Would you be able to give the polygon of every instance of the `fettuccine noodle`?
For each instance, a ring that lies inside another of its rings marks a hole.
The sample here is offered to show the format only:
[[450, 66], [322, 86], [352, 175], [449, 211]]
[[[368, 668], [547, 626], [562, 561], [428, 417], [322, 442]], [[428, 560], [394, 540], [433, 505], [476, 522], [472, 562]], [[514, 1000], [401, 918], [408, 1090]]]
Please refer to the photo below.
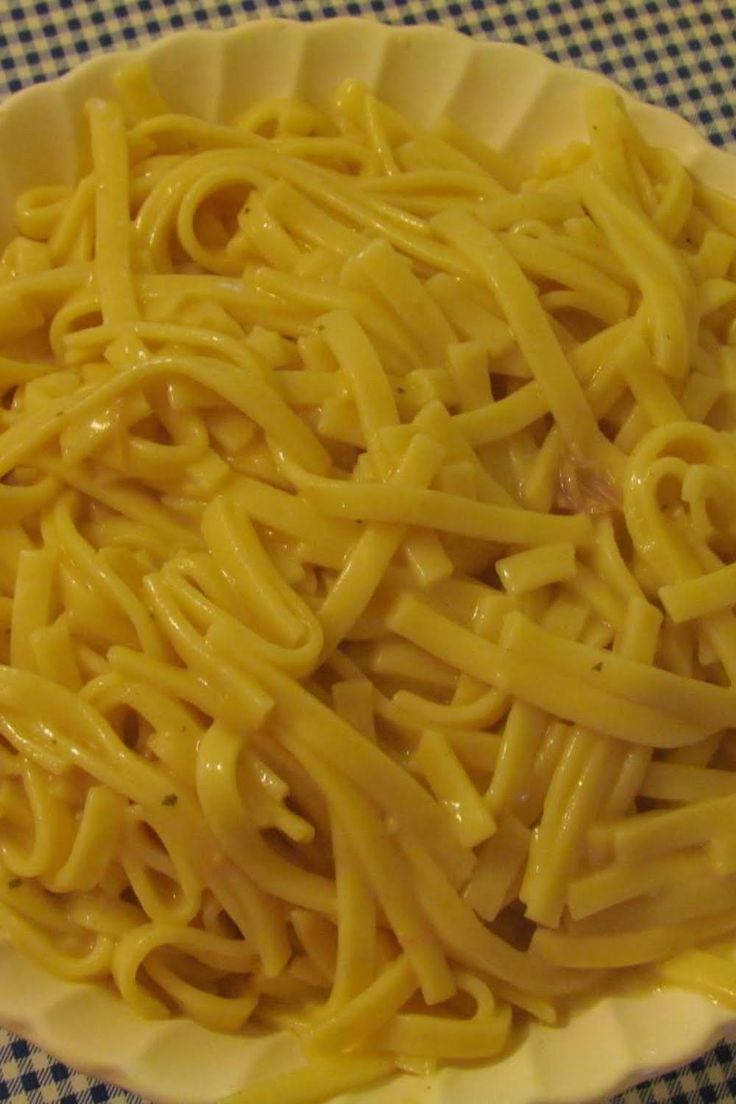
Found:
[[0, 262], [0, 618], [0, 931], [61, 978], [110, 983], [141, 1016], [183, 1015], [217, 1031], [286, 1027], [300, 1034], [311, 1065], [237, 1094], [239, 1104], [307, 1104], [405, 1070], [498, 1056], [526, 1016], [552, 1024], [576, 997], [596, 993], [632, 968], [736, 1003], [736, 968], [726, 955], [736, 911], [736, 205], [695, 183], [674, 156], [644, 143], [610, 90], [588, 99], [589, 141], [544, 158], [532, 174], [447, 123], [425, 133], [353, 81], [340, 89], [329, 112], [298, 101], [265, 101], [225, 126], [171, 112], [139, 64], [120, 74], [118, 101], [89, 101], [90, 170], [73, 186], [35, 187], [17, 200], [17, 231]]

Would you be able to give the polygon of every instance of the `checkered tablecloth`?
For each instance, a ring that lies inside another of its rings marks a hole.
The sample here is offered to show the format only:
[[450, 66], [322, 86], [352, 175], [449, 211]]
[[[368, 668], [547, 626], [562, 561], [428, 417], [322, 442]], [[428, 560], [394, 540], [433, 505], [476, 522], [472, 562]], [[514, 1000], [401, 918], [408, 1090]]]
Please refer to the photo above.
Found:
[[[539, 48], [556, 61], [596, 69], [612, 77], [640, 97], [680, 112], [719, 145], [736, 145], [736, 6], [721, 0], [407, 0], [241, 0], [234, 2], [203, 0], [0, 0], [0, 97], [63, 72], [95, 52], [133, 46], [177, 29], [196, 26], [223, 27], [267, 15], [309, 20], [344, 15], [365, 15], [393, 23], [438, 22], [473, 35], [515, 41]], [[0, 1100], [18, 1104], [142, 1104], [139, 1098], [87, 1078], [0, 1028]], [[718, 1101], [736, 1101], [736, 1047], [722, 1044], [688, 1067], [615, 1096], [611, 1104], [706, 1104]]]

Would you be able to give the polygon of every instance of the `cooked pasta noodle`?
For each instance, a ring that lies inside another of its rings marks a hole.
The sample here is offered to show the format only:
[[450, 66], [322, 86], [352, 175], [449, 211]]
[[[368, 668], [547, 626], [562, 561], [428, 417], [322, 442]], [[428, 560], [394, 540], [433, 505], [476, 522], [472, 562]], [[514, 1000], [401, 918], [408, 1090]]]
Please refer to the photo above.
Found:
[[61, 978], [105, 981], [141, 1016], [184, 1015], [218, 1031], [289, 1027], [300, 1034], [311, 1065], [236, 1093], [237, 1104], [302, 1104], [438, 1062], [492, 1059], [508, 1048], [512, 1023], [531, 1016], [553, 1024], [566, 1006], [631, 968], [735, 1002], [736, 980], [725, 940], [736, 930], [736, 498], [735, 494], [736, 205], [696, 183], [673, 156], [644, 143], [610, 90], [590, 95], [589, 142], [547, 157], [522, 181], [517, 165], [447, 123], [429, 134], [351, 81], [325, 111], [295, 100], [261, 102], [226, 126], [175, 114], [137, 63], [120, 73], [117, 99], [88, 102], [89, 172], [73, 186], [36, 187], [17, 199], [17, 233], [0, 260], [0, 661], [0, 931]]

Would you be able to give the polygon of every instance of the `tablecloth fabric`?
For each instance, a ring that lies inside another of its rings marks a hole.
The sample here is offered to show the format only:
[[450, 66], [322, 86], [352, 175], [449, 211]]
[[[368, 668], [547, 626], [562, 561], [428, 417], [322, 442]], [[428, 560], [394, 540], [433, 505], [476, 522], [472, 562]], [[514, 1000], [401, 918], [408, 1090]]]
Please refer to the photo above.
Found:
[[[101, 50], [129, 48], [184, 27], [227, 27], [248, 19], [273, 16], [310, 20], [346, 15], [367, 16], [391, 23], [439, 23], [473, 35], [518, 42], [538, 48], [556, 61], [603, 71], [643, 99], [680, 112], [718, 145], [736, 146], [736, 6], [719, 0], [434, 0], [243, 0], [236, 2], [165, 0], [0, 0], [0, 97], [63, 72]], [[70, 1070], [35, 1047], [0, 1028], [0, 1100], [20, 1104], [142, 1104], [139, 1098]], [[718, 1101], [736, 1101], [736, 1047], [723, 1043], [687, 1067], [631, 1089], [613, 1098], [611, 1104], [711, 1104]]]

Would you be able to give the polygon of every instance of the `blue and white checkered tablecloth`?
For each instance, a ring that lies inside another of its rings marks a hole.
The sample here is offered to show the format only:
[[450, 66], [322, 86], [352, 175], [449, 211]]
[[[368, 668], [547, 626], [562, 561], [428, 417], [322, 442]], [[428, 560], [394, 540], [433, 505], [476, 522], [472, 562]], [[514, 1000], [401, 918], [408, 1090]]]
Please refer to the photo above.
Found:
[[[0, 0], [0, 97], [63, 72], [96, 52], [133, 46], [180, 28], [199, 26], [220, 28], [258, 17], [277, 16], [309, 20], [346, 15], [363, 15], [394, 23], [441, 23], [469, 34], [518, 42], [538, 48], [557, 61], [599, 70], [648, 101], [677, 110], [718, 145], [736, 145], [736, 6], [723, 0], [327, 0], [53, 0]], [[20, 1104], [142, 1104], [139, 1098], [83, 1076], [0, 1028], [0, 1100]], [[719, 1101], [736, 1101], [736, 1048], [722, 1043], [691, 1065], [618, 1095], [610, 1104], [709, 1104]]]

